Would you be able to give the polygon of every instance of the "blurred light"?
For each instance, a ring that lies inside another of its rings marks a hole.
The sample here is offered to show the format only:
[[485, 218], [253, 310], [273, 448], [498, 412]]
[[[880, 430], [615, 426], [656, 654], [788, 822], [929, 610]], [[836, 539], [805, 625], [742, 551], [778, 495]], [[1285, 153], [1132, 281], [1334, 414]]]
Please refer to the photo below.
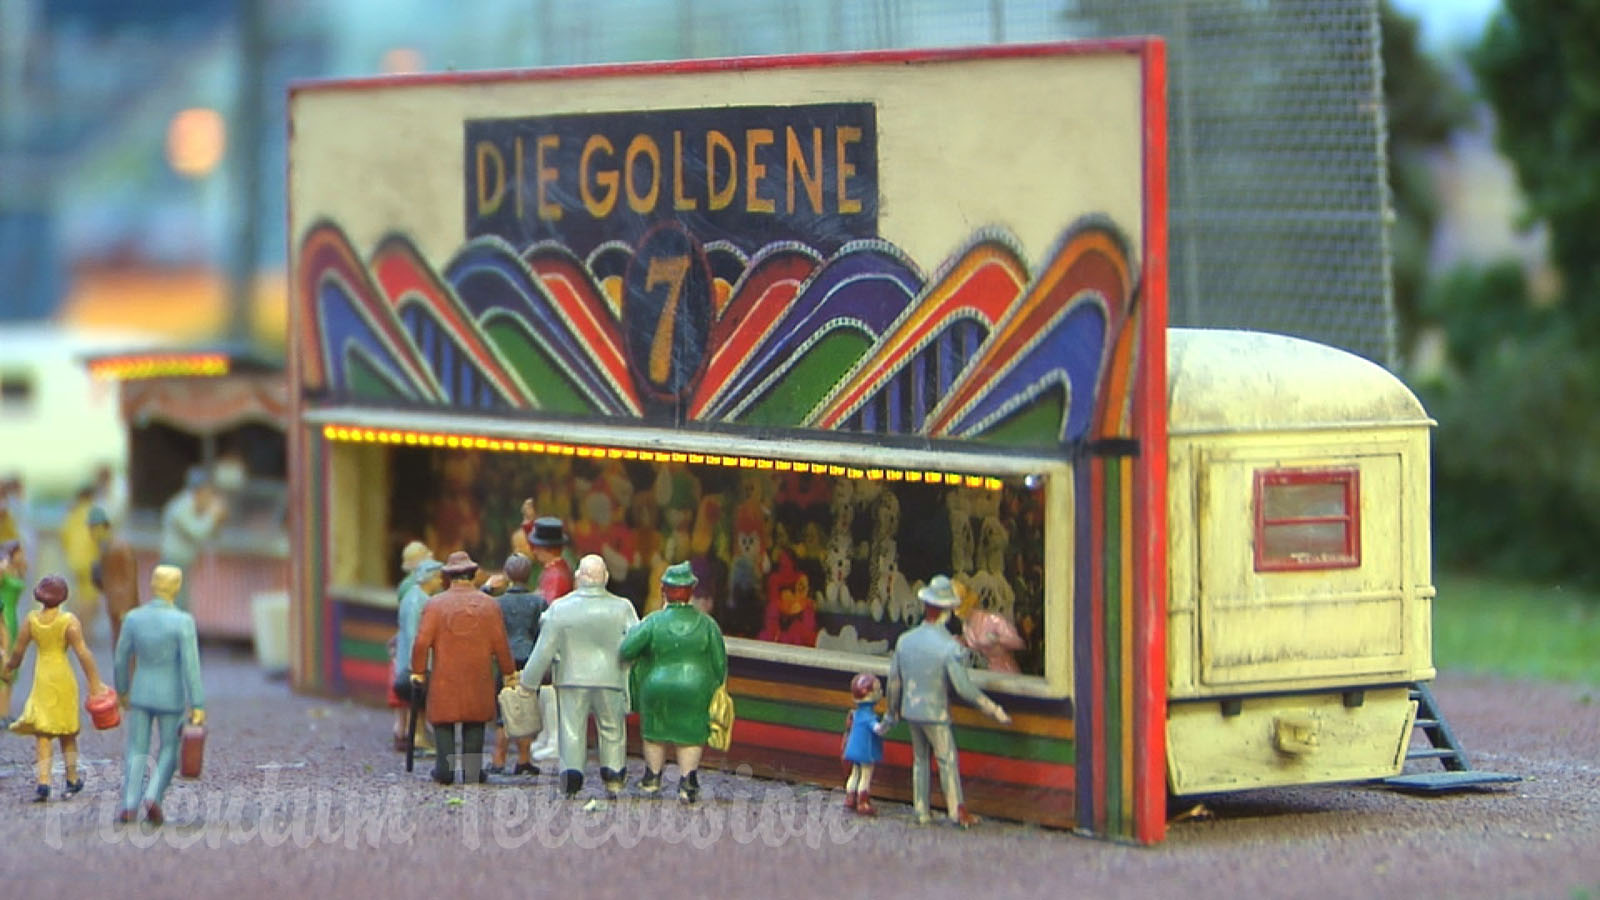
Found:
[[170, 122], [167, 135], [167, 158], [173, 169], [186, 177], [201, 178], [210, 174], [222, 160], [226, 144], [226, 126], [221, 114], [215, 110], [206, 108], [190, 108], [178, 112]]
[[228, 374], [230, 362], [226, 355], [210, 353], [179, 353], [175, 354], [146, 354], [104, 358], [92, 361], [88, 367], [92, 378], [96, 380], [131, 380], [175, 376], [219, 376]]
[[404, 74], [417, 73], [424, 70], [424, 61], [421, 52], [415, 48], [407, 47], [393, 47], [384, 52], [380, 61], [380, 73], [385, 74]]

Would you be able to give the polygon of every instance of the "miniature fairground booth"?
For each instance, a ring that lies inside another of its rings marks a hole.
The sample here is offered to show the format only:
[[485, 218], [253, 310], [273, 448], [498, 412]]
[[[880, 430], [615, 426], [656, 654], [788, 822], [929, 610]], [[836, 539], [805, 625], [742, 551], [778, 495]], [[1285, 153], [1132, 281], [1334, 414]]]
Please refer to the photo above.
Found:
[[[116, 524], [137, 555], [141, 573], [159, 563], [163, 507], [184, 489], [190, 471], [206, 470], [229, 511], [185, 575], [197, 628], [202, 636], [249, 640], [253, 633], [252, 598], [285, 591], [288, 585], [286, 428], [289, 412], [289, 385], [281, 363], [240, 347], [211, 347], [91, 356], [86, 362], [94, 379], [118, 382], [121, 415], [128, 437], [126, 521]], [[141, 600], [148, 594], [141, 584]]]
[[[740, 717], [722, 765], [833, 784], [840, 780], [839, 740], [853, 672], [885, 673], [895, 638], [922, 617], [915, 591], [938, 573], [953, 574], [968, 600], [1014, 626], [1023, 646], [977, 679], [1016, 719], [1008, 728], [960, 706], [955, 723], [971, 811], [1153, 842], [1162, 836], [1165, 807], [1164, 61], [1159, 41], [769, 58], [300, 84], [291, 97], [292, 401], [296, 687], [377, 697], [386, 681], [399, 547], [412, 538], [495, 565], [507, 554], [523, 498], [566, 521], [574, 552], [606, 555], [616, 589], [648, 611], [662, 566], [687, 559], [699, 576], [700, 600], [729, 635], [730, 683]], [[891, 733], [877, 792], [907, 797], [910, 750], [903, 727]]]

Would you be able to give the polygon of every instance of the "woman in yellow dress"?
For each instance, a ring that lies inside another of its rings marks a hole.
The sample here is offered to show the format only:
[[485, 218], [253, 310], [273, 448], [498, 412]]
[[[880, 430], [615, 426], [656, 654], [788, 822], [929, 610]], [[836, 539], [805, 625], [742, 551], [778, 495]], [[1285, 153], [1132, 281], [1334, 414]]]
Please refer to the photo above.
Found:
[[38, 644], [33, 683], [20, 717], [10, 725], [11, 732], [36, 736], [36, 803], [49, 799], [52, 760], [51, 739], [59, 740], [66, 766], [66, 797], [81, 791], [84, 785], [78, 770], [79, 684], [66, 655], [69, 646], [76, 655], [89, 683], [91, 697], [109, 690], [100, 678], [77, 617], [59, 608], [68, 598], [68, 584], [61, 576], [51, 575], [41, 579], [32, 592], [42, 608], [31, 612], [21, 624], [12, 653], [5, 666], [8, 673], [18, 669], [30, 641]]

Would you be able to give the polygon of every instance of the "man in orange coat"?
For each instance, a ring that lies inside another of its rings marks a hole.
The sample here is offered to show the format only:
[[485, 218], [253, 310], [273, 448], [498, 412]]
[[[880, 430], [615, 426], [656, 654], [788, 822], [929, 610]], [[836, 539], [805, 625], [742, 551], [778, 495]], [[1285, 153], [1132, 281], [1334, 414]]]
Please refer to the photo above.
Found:
[[427, 680], [426, 717], [434, 728], [437, 752], [433, 778], [442, 785], [455, 783], [455, 726], [460, 723], [464, 782], [471, 784], [488, 780], [482, 770], [485, 724], [496, 717], [497, 695], [493, 666], [496, 662], [507, 686], [514, 685], [518, 675], [497, 601], [473, 586], [478, 566], [464, 550], [451, 553], [442, 570], [450, 586], [427, 602], [411, 656], [411, 679], [415, 685]]
[[112, 646], [116, 647], [124, 617], [138, 605], [137, 567], [134, 552], [127, 543], [114, 535], [110, 519], [101, 507], [90, 508], [87, 520], [91, 536], [99, 548], [99, 559], [94, 568], [94, 582], [104, 596], [111, 628]]

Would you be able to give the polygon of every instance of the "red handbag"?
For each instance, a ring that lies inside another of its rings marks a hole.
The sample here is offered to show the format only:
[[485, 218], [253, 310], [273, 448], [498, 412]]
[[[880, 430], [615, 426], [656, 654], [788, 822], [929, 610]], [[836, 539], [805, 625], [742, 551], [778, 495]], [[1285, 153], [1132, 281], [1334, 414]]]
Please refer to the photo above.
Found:
[[114, 690], [107, 689], [103, 694], [91, 696], [85, 701], [85, 709], [90, 714], [93, 725], [98, 730], [106, 730], [117, 727], [121, 720], [118, 704], [118, 696]]
[[203, 725], [185, 724], [181, 731], [180, 754], [180, 775], [185, 778], [196, 779], [201, 776], [206, 730]]

